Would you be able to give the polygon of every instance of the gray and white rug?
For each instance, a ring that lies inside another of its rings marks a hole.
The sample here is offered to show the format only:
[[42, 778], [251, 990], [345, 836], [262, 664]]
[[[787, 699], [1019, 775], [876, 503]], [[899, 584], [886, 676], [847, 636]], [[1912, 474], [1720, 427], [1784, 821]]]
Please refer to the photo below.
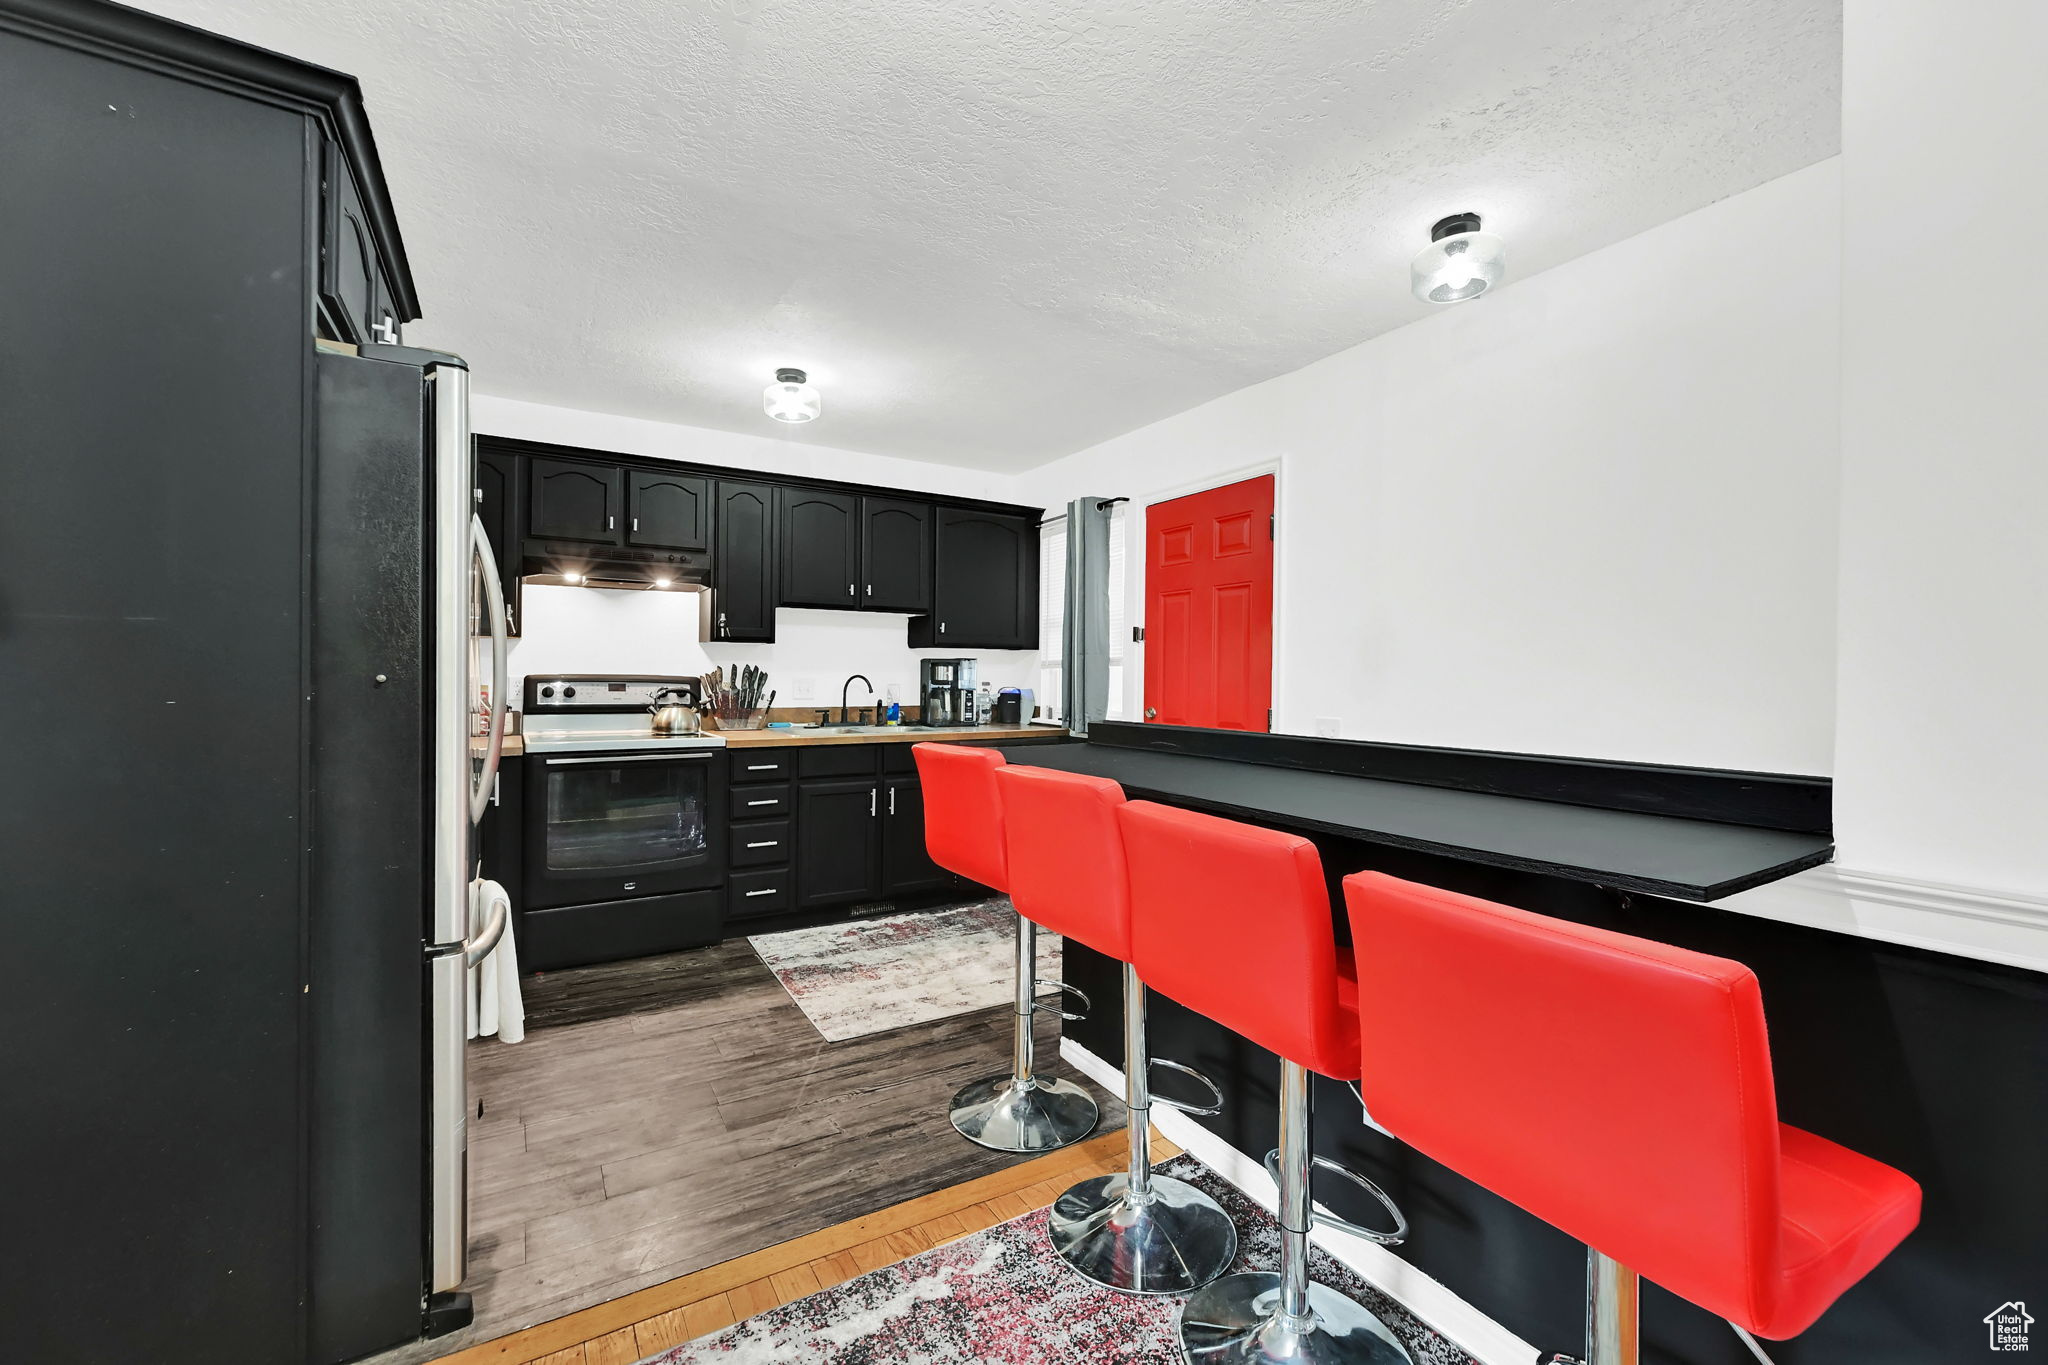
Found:
[[[950, 909], [921, 912], [750, 937], [749, 943], [826, 1041], [840, 1041], [1008, 1003], [1014, 991], [1014, 912], [1005, 896]], [[1038, 977], [1049, 980], [1059, 977], [1061, 939], [1043, 931], [1038, 936]]]
[[[1042, 1209], [769, 1311], [649, 1359], [644, 1365], [920, 1365], [1178, 1365], [1177, 1316], [1181, 1298], [1125, 1295], [1085, 1280], [1060, 1261], [1045, 1236], [1047, 1211]], [[1362, 1302], [1382, 1319], [1421, 1365], [1478, 1365], [1466, 1352], [1317, 1248], [1312, 1251], [1312, 1277]], [[1270, 1215], [1193, 1158], [1182, 1155], [1160, 1169], [1206, 1190], [1225, 1207], [1241, 1231], [1236, 1270], [1277, 1268], [1279, 1230]]]

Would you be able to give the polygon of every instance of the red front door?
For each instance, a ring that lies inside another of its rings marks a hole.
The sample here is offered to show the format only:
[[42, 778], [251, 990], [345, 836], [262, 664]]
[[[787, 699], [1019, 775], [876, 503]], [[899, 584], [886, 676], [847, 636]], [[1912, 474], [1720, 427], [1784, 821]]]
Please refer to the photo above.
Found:
[[1254, 731], [1270, 730], [1274, 544], [1272, 526], [1275, 479], [1268, 475], [1150, 506], [1146, 523], [1145, 719], [1161, 723]]

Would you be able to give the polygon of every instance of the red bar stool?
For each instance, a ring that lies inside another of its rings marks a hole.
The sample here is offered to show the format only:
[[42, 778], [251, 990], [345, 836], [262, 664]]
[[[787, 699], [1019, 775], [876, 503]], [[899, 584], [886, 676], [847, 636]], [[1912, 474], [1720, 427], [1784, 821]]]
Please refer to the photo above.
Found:
[[1211, 1081], [1179, 1063], [1149, 1057], [1146, 1035], [1146, 989], [1131, 961], [1131, 909], [1119, 810], [1126, 802], [1120, 785], [1105, 779], [1012, 764], [995, 775], [1003, 800], [1011, 896], [1023, 916], [1123, 963], [1128, 1163], [1126, 1172], [1083, 1180], [1060, 1195], [1050, 1212], [1049, 1235], [1057, 1253], [1082, 1276], [1119, 1290], [1141, 1294], [1187, 1294], [1219, 1276], [1236, 1257], [1237, 1231], [1223, 1207], [1189, 1183], [1152, 1173], [1149, 1151], [1150, 1068], [1157, 1064], [1194, 1076], [1216, 1092], [1214, 1107], [1197, 1107], [1161, 1097], [1159, 1104], [1204, 1115], [1220, 1112], [1222, 1096]]
[[[1057, 1149], [1087, 1136], [1096, 1125], [1099, 1110], [1090, 1094], [1071, 1081], [1036, 1076], [1033, 1030], [1037, 986], [1044, 985], [1087, 999], [1067, 984], [1036, 980], [1036, 931], [1032, 921], [1017, 916], [1012, 1071], [970, 1083], [954, 1095], [948, 1117], [961, 1134], [981, 1146], [1008, 1152], [1036, 1152]], [[994, 776], [1007, 762], [999, 750], [928, 741], [912, 747], [923, 791], [927, 852], [939, 866], [1005, 893], [1009, 892], [1002, 801]]]
[[1588, 1365], [1636, 1365], [1639, 1274], [1726, 1319], [1760, 1357], [1750, 1334], [1779, 1340], [1800, 1333], [1898, 1244], [1919, 1221], [1920, 1187], [1902, 1172], [1779, 1121], [1759, 982], [1741, 963], [1539, 915], [1374, 873], [1358, 873], [1343, 882], [1358, 957], [1365, 1101], [1374, 1121], [1407, 1143], [1588, 1245]]
[[[1406, 1223], [1386, 1195], [1364, 1178], [1309, 1152], [1309, 1070], [1344, 1082], [1358, 1079], [1357, 989], [1350, 957], [1335, 944], [1332, 910], [1316, 848], [1305, 838], [1146, 802], [1129, 802], [1120, 810], [1131, 889], [1133, 963], [1147, 984], [1281, 1057], [1279, 1147], [1265, 1160], [1279, 1187], [1280, 1271], [1227, 1274], [1195, 1293], [1181, 1308], [1179, 1330], [1184, 1358], [1205, 1365], [1410, 1365], [1412, 1357], [1388, 1328], [1362, 1304], [1308, 1277], [1308, 1233], [1319, 1222], [1390, 1246], [1405, 1237]], [[1344, 1174], [1378, 1198], [1397, 1219], [1393, 1232], [1376, 1232], [1311, 1209], [1311, 1165]]]

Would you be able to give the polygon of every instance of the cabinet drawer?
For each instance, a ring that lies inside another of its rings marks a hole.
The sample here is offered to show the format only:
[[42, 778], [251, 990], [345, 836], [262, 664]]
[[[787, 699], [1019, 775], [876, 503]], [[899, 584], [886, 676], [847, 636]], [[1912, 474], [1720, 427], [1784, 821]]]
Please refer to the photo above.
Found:
[[788, 909], [792, 902], [792, 877], [788, 869], [732, 873], [729, 877], [729, 913], [735, 916], [755, 915]]
[[731, 829], [728, 860], [733, 867], [752, 867], [786, 863], [791, 855], [790, 820], [737, 823]]
[[862, 743], [846, 745], [824, 745], [800, 749], [798, 757], [798, 776], [806, 778], [821, 777], [868, 776], [878, 772], [879, 751], [883, 745]]
[[731, 818], [736, 821], [759, 819], [786, 815], [790, 808], [790, 792], [788, 785], [745, 787], [732, 792], [729, 809]]
[[787, 781], [794, 774], [790, 750], [784, 749], [736, 749], [731, 751], [730, 764], [730, 781], [735, 784]]

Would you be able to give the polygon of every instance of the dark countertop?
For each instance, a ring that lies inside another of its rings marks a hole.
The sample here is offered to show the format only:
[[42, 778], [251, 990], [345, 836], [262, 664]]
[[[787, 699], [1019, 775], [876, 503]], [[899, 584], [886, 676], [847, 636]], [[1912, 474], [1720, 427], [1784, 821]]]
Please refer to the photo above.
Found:
[[1147, 798], [1238, 819], [1452, 856], [1474, 862], [1683, 899], [1708, 901], [1773, 881], [1831, 859], [1832, 837], [1670, 816], [1593, 808], [1535, 799], [1088, 743], [1038, 748], [1027, 759], [1033, 765], [1114, 779], [1134, 798]]

